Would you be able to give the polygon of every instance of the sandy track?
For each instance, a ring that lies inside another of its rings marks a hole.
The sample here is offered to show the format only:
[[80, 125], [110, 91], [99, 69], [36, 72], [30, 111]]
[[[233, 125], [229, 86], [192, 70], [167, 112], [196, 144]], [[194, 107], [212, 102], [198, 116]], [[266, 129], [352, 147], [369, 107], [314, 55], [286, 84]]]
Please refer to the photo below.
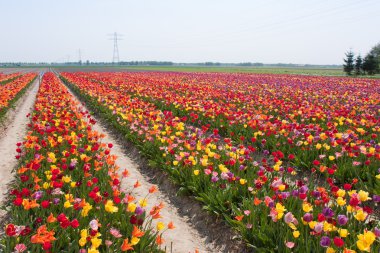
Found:
[[[201, 252], [216, 252], [206, 248], [205, 242], [198, 233], [198, 231], [191, 227], [185, 218], [179, 215], [176, 207], [172, 205], [168, 199], [159, 191], [149, 197], [147, 210], [149, 210], [156, 204], [163, 202], [165, 206], [161, 213], [164, 218], [160, 220], [166, 224], [172, 221], [176, 228], [173, 230], [166, 231], [164, 235], [165, 244], [166, 248], [169, 253], [172, 245], [172, 252], [184, 253], [193, 252], [197, 249]], [[122, 170], [125, 169], [129, 170], [130, 176], [122, 181], [122, 189], [133, 190], [133, 195], [138, 199], [144, 198], [152, 185], [138, 170], [138, 165], [123, 153], [122, 147], [110, 135], [104, 128], [97, 123], [94, 128], [95, 130], [106, 134], [106, 137], [101, 141], [105, 143], [113, 143], [112, 154], [118, 155], [117, 164]], [[139, 188], [134, 189], [133, 186], [137, 180], [142, 184]]]
[[[197, 249], [200, 253], [209, 252], [220, 252], [205, 241], [208, 239], [201, 235], [196, 228], [191, 227], [190, 219], [179, 214], [178, 208], [174, 205], [171, 202], [165, 194], [159, 190], [149, 197], [146, 210], [150, 210], [155, 205], [163, 202], [165, 207], [161, 212], [163, 219], [159, 220], [167, 224], [172, 221], [176, 228], [173, 230], [168, 230], [165, 232], [163, 237], [165, 241], [162, 247], [164, 250], [166, 246], [167, 252], [182, 253], [195, 252]], [[133, 190], [133, 195], [138, 199], [144, 198], [149, 191], [149, 188], [154, 185], [159, 189], [159, 186], [151, 183], [149, 179], [139, 171], [138, 166], [123, 150], [121, 142], [112, 137], [111, 132], [101, 125], [95, 116], [97, 123], [93, 125], [93, 129], [107, 136], [101, 140], [104, 143], [112, 143], [113, 147], [111, 153], [118, 157], [116, 164], [120, 167], [120, 171], [127, 169], [129, 172], [129, 178], [122, 180], [122, 189], [129, 190]], [[69, 89], [69, 91], [79, 103], [81, 110], [89, 111], [86, 108], [72, 92]], [[141, 183], [140, 187], [133, 189], [134, 184], [137, 180]], [[154, 220], [154, 225], [156, 224]]]
[[38, 90], [38, 81], [36, 80], [29, 88], [27, 92], [16, 102], [14, 109], [10, 109], [6, 114], [4, 122], [0, 123], [0, 204], [4, 201], [7, 190], [7, 185], [13, 178], [12, 169], [16, 166], [18, 161], [15, 159], [16, 151], [16, 143], [23, 141], [27, 130], [27, 125], [30, 119], [25, 116], [32, 111]]

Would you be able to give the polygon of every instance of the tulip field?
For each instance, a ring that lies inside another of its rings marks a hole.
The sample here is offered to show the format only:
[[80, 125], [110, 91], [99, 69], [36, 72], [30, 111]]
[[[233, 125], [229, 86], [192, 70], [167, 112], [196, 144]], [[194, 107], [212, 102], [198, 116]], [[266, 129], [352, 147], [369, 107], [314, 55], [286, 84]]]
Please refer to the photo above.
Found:
[[0, 120], [4, 116], [6, 112], [17, 100], [24, 92], [29, 85], [33, 82], [37, 75], [33, 73], [24, 74], [19, 77], [19, 73], [15, 73], [17, 74], [0, 75], [0, 95], [1, 93], [0, 100]]
[[[144, 198], [134, 198], [133, 189], [122, 189], [121, 180], [129, 180], [127, 170], [119, 171], [112, 149], [113, 145], [102, 143], [102, 134], [92, 129], [97, 117], [111, 129], [137, 148], [156, 173], [165, 173], [178, 189], [178, 194], [189, 196], [202, 205], [203, 211], [235, 231], [245, 246], [240, 252], [380, 252], [380, 80], [371, 79], [291, 75], [216, 73], [144, 72], [62, 72], [56, 75], [50, 72], [43, 75], [25, 139], [17, 144], [17, 160], [16, 179], [9, 192], [7, 210], [10, 216], [0, 240], [1, 250], [9, 252], [164, 252], [165, 230], [174, 229], [174, 224], [161, 222], [160, 211], [165, 207], [158, 202], [151, 210], [146, 210], [148, 198], [158, 190], [153, 186]], [[0, 74], [0, 79], [17, 78], [0, 86], [0, 118], [2, 108], [35, 78], [36, 74], [17, 74], [7, 78]], [[89, 111], [80, 110], [74, 95], [84, 103]]]
[[6, 74], [0, 73], [0, 84], [4, 84], [13, 80], [21, 74], [18, 73]]
[[[144, 211], [150, 194], [154, 194], [155, 188], [150, 189], [145, 198], [138, 200], [131, 194], [132, 190], [123, 192], [120, 188], [121, 179], [111, 151], [112, 144], [100, 144], [99, 139], [103, 136], [90, 128], [94, 121], [87, 112], [80, 111], [72, 97], [54, 74], [46, 73], [42, 80], [33, 112], [30, 116], [31, 120], [25, 141], [17, 143], [17, 157], [20, 161], [14, 186], [10, 191], [11, 202], [9, 211], [11, 218], [5, 229], [5, 237], [2, 243], [2, 252], [123, 252], [127, 251], [144, 252], [162, 252], [159, 248], [161, 241], [161, 230], [174, 228], [172, 224], [157, 223], [157, 228], [153, 231], [149, 225], [153, 219], [160, 219], [160, 211], [163, 207], [158, 203], [152, 210]], [[127, 175], [127, 170], [120, 175]], [[136, 182], [135, 187], [140, 186]]]
[[149, 73], [61, 73], [62, 78], [94, 111], [98, 112], [130, 141], [136, 145], [155, 167], [169, 173], [173, 181], [203, 204], [205, 210], [223, 219], [239, 233], [248, 246], [258, 252], [378, 252], [380, 231], [378, 207], [380, 190], [380, 145], [379, 140], [380, 82], [376, 80], [276, 75]]

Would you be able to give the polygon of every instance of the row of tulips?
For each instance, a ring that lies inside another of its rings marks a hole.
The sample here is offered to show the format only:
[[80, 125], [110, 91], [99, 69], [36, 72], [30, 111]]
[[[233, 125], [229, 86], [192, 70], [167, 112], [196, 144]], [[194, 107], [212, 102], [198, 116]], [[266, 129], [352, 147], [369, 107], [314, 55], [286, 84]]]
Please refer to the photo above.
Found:
[[[260, 252], [336, 252], [375, 251], [380, 249], [379, 238], [380, 234], [378, 218], [372, 212], [378, 207], [379, 197], [357, 187], [357, 181], [346, 183], [340, 187], [332, 177], [328, 177], [326, 187], [315, 184], [313, 178], [300, 177], [291, 165], [285, 166], [284, 153], [280, 151], [263, 152], [258, 159], [256, 150], [253, 146], [235, 142], [230, 138], [221, 136], [218, 129], [212, 129], [208, 126], [197, 127], [188, 123], [186, 118], [175, 116], [171, 110], [161, 110], [155, 104], [125, 92], [124, 86], [117, 87], [115, 82], [106, 82], [82, 77], [83, 74], [62, 73], [61, 77], [93, 110], [97, 112], [117, 130], [122, 133], [141, 150], [144, 155], [150, 159], [151, 164], [166, 171], [176, 183], [181, 186], [180, 190], [190, 192], [205, 205], [204, 209], [224, 218], [226, 222], [239, 231], [248, 246], [254, 248]], [[90, 73], [89, 75], [103, 75]]]
[[15, 79], [3, 85], [0, 85], [0, 119], [12, 105], [13, 104], [19, 99], [26, 90], [29, 85], [33, 82], [36, 77], [36, 73], [30, 73], [22, 75], [22, 76]]
[[[159, 245], [163, 243], [162, 234], [165, 230], [173, 228], [172, 224], [166, 225], [159, 221], [162, 204], [157, 204], [150, 210], [146, 210], [147, 203], [156, 190], [153, 186], [144, 198], [136, 199], [133, 195], [133, 189], [121, 189], [121, 182], [128, 174], [127, 170], [121, 172], [115, 163], [116, 157], [111, 154], [112, 144], [105, 144], [100, 142], [103, 135], [93, 130], [92, 125], [96, 122], [88, 113], [79, 108], [77, 103], [67, 89], [53, 73], [46, 73], [43, 77], [39, 90], [34, 110], [30, 116], [31, 120], [25, 141], [17, 144], [17, 157], [20, 161], [14, 186], [10, 191], [8, 209], [11, 218], [5, 229], [5, 236], [1, 240], [2, 252], [87, 252], [91, 253], [102, 252], [162, 252]], [[156, 228], [152, 228], [152, 219], [159, 219]], [[137, 182], [134, 187], [140, 187]]]
[[0, 73], [0, 84], [4, 84], [9, 82], [13, 80], [21, 75], [20, 73], [16, 73], [6, 74]]
[[199, 126], [205, 125], [218, 129], [219, 133], [239, 143], [243, 142], [262, 150], [281, 151], [285, 155], [287, 162], [299, 169], [330, 175], [334, 174], [341, 184], [350, 180], [358, 180], [362, 188], [380, 195], [380, 185], [376, 177], [380, 177], [378, 169], [380, 165], [379, 124], [380, 82], [376, 80], [360, 79], [332, 78], [319, 77], [260, 75], [202, 74], [154, 73], [119, 73], [115, 74], [93, 73], [82, 73], [78, 75], [88, 80], [108, 83], [113, 89], [127, 91], [130, 95], [153, 103], [162, 110], [171, 110], [175, 116], [186, 117], [187, 123]]

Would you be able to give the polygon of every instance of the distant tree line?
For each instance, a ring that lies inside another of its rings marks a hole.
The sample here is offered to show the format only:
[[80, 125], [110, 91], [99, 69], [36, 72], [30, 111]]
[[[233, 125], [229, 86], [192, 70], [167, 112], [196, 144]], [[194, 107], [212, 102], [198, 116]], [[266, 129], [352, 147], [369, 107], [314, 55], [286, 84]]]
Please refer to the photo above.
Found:
[[252, 62], [230, 63], [213, 62], [209, 61], [208, 62], [188, 63], [180, 63], [168, 61], [132, 61], [108, 62], [94, 62], [87, 60], [86, 61], [58, 62], [17, 62], [0, 62], [0, 67], [6, 67], [39, 66], [173, 66], [204, 67], [259, 67], [282, 68], [318, 68], [322, 69], [327, 68], [341, 68], [341, 65], [322, 65], [302, 64], [282, 63], [266, 64], [258, 62]]
[[355, 55], [351, 50], [345, 53], [344, 63], [343, 65], [343, 69], [346, 74], [350, 76], [355, 75], [355, 76], [364, 75], [373, 75], [380, 72], [380, 43], [376, 44], [363, 59], [360, 54], [355, 57]]
[[122, 61], [117, 64], [119, 65], [136, 66], [140, 66], [138, 65], [145, 66], [172, 66], [173, 64], [173, 62], [169, 61], [127, 61]]

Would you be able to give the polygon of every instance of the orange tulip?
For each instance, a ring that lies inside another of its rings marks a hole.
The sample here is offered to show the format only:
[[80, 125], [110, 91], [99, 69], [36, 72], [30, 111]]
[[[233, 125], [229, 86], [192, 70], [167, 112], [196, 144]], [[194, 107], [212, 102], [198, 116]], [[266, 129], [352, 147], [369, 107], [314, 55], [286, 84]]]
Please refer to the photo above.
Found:
[[134, 225], [133, 231], [132, 232], [132, 236], [135, 237], [140, 237], [144, 235], [145, 233], [138, 228], [138, 227]]
[[123, 243], [121, 247], [121, 251], [124, 251], [133, 250], [132, 244], [129, 243], [129, 239], [127, 238], [123, 240]]

